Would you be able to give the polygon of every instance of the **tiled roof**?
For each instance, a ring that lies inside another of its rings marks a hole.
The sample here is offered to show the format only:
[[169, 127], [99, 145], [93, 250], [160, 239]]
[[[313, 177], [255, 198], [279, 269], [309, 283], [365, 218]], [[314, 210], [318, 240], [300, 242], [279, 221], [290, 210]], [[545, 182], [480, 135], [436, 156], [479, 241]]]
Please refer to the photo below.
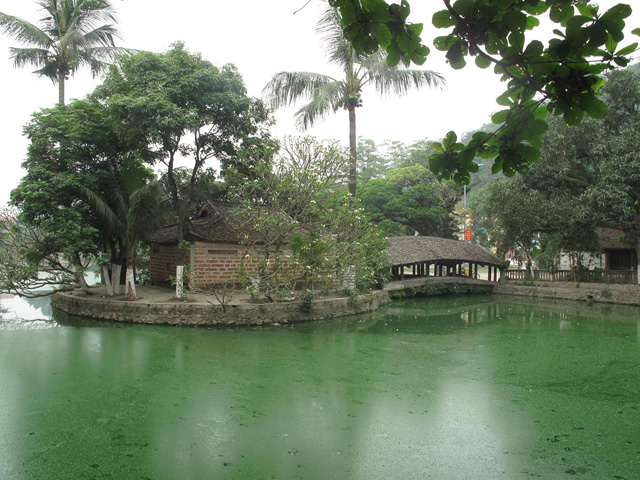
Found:
[[624, 244], [620, 241], [620, 237], [624, 234], [621, 230], [617, 230], [605, 228], [598, 228], [598, 236], [601, 248], [603, 249], [629, 249], [633, 247], [628, 244]]
[[389, 253], [393, 266], [397, 266], [440, 261], [452, 261], [471, 262], [486, 265], [498, 266], [503, 263], [494, 255], [479, 245], [466, 243], [461, 241], [434, 237], [412, 236], [404, 236], [402, 237], [389, 237]]
[[[185, 222], [185, 232], [184, 236], [186, 240], [202, 240], [217, 243], [239, 243], [246, 234], [250, 242], [258, 242], [262, 239], [253, 229], [249, 228], [249, 222], [244, 222], [238, 217], [240, 205], [226, 202], [206, 200], [197, 215], [192, 219]], [[177, 244], [178, 238], [178, 225], [171, 225], [158, 230], [149, 237], [150, 243], [169, 244]]]

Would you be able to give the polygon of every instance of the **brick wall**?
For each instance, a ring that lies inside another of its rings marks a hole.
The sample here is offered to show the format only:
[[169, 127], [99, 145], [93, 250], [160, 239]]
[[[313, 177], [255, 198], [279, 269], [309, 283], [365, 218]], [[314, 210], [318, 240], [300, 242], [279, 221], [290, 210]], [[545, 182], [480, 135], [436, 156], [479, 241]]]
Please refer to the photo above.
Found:
[[169, 276], [175, 276], [177, 264], [178, 249], [176, 245], [164, 245], [155, 244], [151, 245], [149, 267], [150, 278], [154, 284], [161, 284], [169, 282]]
[[[249, 252], [251, 247], [230, 243], [212, 243], [196, 241], [192, 243], [190, 259], [191, 269], [194, 273], [191, 285], [198, 288], [213, 284], [218, 284], [226, 282], [241, 283], [236, 270], [242, 265], [243, 259]], [[177, 253], [177, 246], [153, 244], [151, 248], [149, 268], [151, 280], [156, 284], [165, 284], [169, 282], [169, 276], [175, 276]], [[255, 257], [244, 261], [245, 272], [251, 276], [257, 276], [257, 270]]]

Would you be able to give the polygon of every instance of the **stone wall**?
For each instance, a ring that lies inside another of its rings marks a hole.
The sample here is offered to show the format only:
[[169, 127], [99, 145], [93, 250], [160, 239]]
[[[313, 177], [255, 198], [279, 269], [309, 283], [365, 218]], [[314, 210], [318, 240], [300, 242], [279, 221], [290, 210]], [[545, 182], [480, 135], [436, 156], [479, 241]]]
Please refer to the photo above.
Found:
[[627, 285], [596, 283], [548, 282], [542, 282], [534, 286], [518, 286], [507, 282], [496, 284], [492, 292], [495, 294], [557, 299], [630, 305], [640, 305], [640, 288], [636, 285]]
[[339, 298], [314, 300], [309, 312], [303, 312], [301, 302], [263, 304], [251, 304], [227, 305], [225, 310], [220, 305], [174, 302], [161, 303], [129, 302], [90, 297], [72, 292], [56, 293], [52, 298], [52, 306], [67, 313], [99, 319], [131, 323], [210, 326], [221, 325], [255, 325], [311, 321], [337, 317], [372, 311], [389, 302], [389, 297], [386, 291], [377, 291], [370, 294], [351, 298]]

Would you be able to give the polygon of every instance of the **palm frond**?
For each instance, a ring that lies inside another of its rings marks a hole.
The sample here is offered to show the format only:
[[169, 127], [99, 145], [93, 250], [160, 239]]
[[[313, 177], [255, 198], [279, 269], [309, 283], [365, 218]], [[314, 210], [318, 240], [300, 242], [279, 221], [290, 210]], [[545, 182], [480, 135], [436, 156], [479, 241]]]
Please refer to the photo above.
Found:
[[296, 125], [300, 130], [305, 130], [312, 126], [315, 121], [324, 117], [328, 114], [336, 111], [345, 105], [345, 86], [343, 82], [334, 82], [323, 85], [321, 88], [316, 89], [310, 102], [299, 109], [295, 115], [296, 121]]
[[108, 202], [99, 195], [86, 187], [78, 184], [77, 188], [78, 192], [84, 201], [87, 203], [102, 222], [108, 231], [114, 235], [124, 235], [126, 229], [121, 219], [111, 207]]
[[363, 62], [362, 66], [365, 71], [363, 83], [371, 83], [379, 93], [385, 95], [392, 92], [398, 95], [403, 95], [414, 89], [419, 89], [425, 87], [444, 87], [446, 82], [443, 76], [437, 72], [426, 70], [414, 70], [401, 67], [391, 67], [387, 64], [385, 52], [381, 52], [371, 55]]
[[15, 38], [20, 44], [33, 45], [42, 48], [49, 48], [54, 42], [51, 37], [42, 30], [34, 25], [17, 17], [4, 14], [0, 12], [0, 28], [11, 37]]
[[49, 50], [37, 48], [22, 48], [10, 47], [10, 57], [14, 62], [14, 66], [18, 67], [22, 67], [26, 65], [33, 65], [37, 67], [45, 66], [50, 61], [50, 55]]
[[110, 25], [103, 25], [83, 34], [87, 46], [95, 46], [114, 47], [115, 45], [114, 38], [121, 39], [121, 36], [114, 26]]
[[271, 80], [265, 87], [262, 92], [263, 96], [271, 108], [276, 109], [290, 105], [301, 99], [313, 97], [317, 89], [321, 88], [325, 85], [336, 82], [336, 80], [329, 76], [308, 72], [279, 72], [273, 76]]
[[130, 207], [127, 217], [127, 222], [130, 227], [128, 234], [129, 239], [134, 243], [139, 240], [149, 233], [153, 232], [163, 224], [167, 213], [167, 209], [163, 208], [163, 184], [159, 181], [153, 181], [134, 191], [130, 198]]

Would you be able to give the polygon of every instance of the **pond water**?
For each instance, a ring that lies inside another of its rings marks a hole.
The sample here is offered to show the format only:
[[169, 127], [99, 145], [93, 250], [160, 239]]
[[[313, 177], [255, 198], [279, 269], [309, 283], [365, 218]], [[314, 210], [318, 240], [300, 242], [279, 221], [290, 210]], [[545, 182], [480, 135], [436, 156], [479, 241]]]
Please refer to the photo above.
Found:
[[0, 299], [3, 310], [0, 326], [0, 478], [5, 480], [62, 479], [471, 479], [632, 479], [640, 476], [640, 320], [637, 308], [521, 299], [514, 297], [468, 296], [396, 301], [376, 313], [316, 323], [256, 328], [184, 328], [109, 324], [52, 313], [47, 300]]

